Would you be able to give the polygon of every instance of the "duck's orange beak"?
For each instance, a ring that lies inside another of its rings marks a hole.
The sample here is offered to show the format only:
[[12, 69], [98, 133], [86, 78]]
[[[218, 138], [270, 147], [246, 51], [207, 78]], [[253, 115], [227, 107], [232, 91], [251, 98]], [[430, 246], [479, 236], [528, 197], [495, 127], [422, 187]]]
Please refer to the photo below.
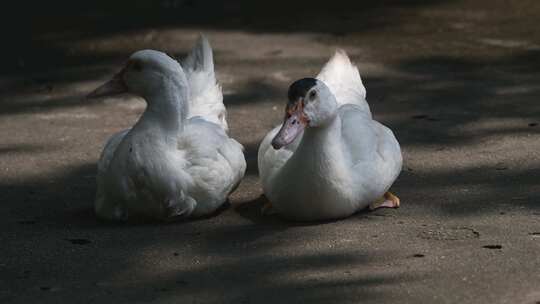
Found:
[[292, 105], [288, 105], [286, 113], [284, 122], [281, 128], [272, 141], [273, 148], [277, 150], [293, 142], [302, 132], [308, 124], [309, 120], [303, 111], [303, 100], [299, 100]]
[[87, 95], [87, 98], [95, 98], [115, 95], [123, 93], [127, 93], [128, 89], [123, 79], [124, 70], [122, 70], [105, 83], [97, 88], [93, 91]]

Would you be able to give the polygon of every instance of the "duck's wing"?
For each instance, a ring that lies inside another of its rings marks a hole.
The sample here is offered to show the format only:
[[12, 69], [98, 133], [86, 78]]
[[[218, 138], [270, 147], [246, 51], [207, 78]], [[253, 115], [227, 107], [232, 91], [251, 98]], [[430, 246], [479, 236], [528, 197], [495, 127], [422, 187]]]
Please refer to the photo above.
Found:
[[265, 137], [259, 146], [258, 155], [258, 163], [259, 175], [264, 185], [269, 184], [265, 181], [276, 174], [293, 154], [297, 148], [304, 134], [300, 134], [292, 143], [277, 150], [273, 148], [271, 144], [272, 140], [276, 135], [281, 127], [281, 124], [270, 131]]
[[358, 171], [365, 175], [371, 174], [366, 170], [375, 170], [381, 174], [387, 175], [395, 178], [401, 170], [402, 162], [402, 157], [400, 147], [393, 133], [389, 128], [374, 120], [357, 105], [346, 104], [340, 107], [339, 112], [342, 124], [342, 135], [344, 148], [348, 153], [351, 163], [351, 167], [362, 166], [363, 169]]
[[[190, 193], [198, 202], [216, 203], [221, 203], [229, 193], [233, 191], [239, 183], [243, 177], [246, 169], [246, 162], [244, 157], [242, 145], [227, 135], [222, 127], [199, 117], [193, 117], [188, 120], [178, 142], [178, 149], [181, 153], [187, 162], [186, 172], [191, 176], [192, 182]], [[200, 213], [204, 210], [198, 210]]]
[[189, 117], [199, 116], [211, 122], [218, 124], [227, 131], [228, 127], [226, 119], [226, 110], [223, 101], [222, 90], [215, 77], [213, 57], [212, 49], [207, 38], [201, 35], [190, 53], [187, 57], [180, 61], [182, 67], [186, 75], [190, 87], [189, 106]]
[[357, 67], [353, 64], [351, 62], [345, 51], [338, 49], [330, 60], [325, 65], [317, 76], [317, 78], [326, 84], [334, 95], [339, 105], [352, 104], [359, 106], [365, 113], [370, 113], [369, 105], [366, 101], [366, 90], [363, 84]]

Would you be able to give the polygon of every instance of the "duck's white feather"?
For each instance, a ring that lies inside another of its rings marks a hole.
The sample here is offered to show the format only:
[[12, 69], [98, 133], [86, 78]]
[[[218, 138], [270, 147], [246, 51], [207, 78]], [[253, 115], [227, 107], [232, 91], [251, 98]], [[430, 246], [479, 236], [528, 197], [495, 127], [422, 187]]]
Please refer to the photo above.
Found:
[[186, 161], [185, 171], [192, 179], [191, 185], [187, 191], [188, 195], [192, 197], [198, 203], [192, 214], [194, 216], [205, 215], [215, 210], [238, 185], [244, 174], [246, 166], [242, 145], [235, 140], [228, 137], [223, 128], [216, 124], [205, 120], [199, 117], [190, 118], [178, 140], [178, 150], [183, 153]]
[[190, 108], [188, 117], [200, 116], [207, 120], [220, 125], [227, 131], [228, 127], [226, 119], [226, 110], [223, 101], [222, 90], [215, 77], [212, 49], [206, 37], [201, 35], [190, 53], [180, 62], [188, 80], [190, 89], [189, 104]]
[[126, 219], [127, 214], [124, 214], [124, 208], [123, 208], [117, 204], [111, 203], [107, 198], [108, 196], [105, 191], [106, 185], [107, 187], [105, 178], [111, 161], [118, 146], [122, 141], [125, 136], [131, 129], [127, 129], [113, 135], [108, 139], [99, 159], [97, 169], [97, 189], [95, 201], [95, 210], [100, 211], [100, 215], [109, 220], [118, 219]]
[[401, 171], [402, 161], [400, 147], [391, 130], [373, 119], [365, 98], [365, 90], [361, 82], [358, 70], [352, 65], [344, 52], [338, 51], [326, 65], [318, 76], [335, 95], [339, 106], [337, 115], [330, 125], [320, 128], [308, 128], [289, 145], [277, 150], [273, 149], [270, 143], [278, 131], [280, 125], [268, 133], [261, 144], [258, 153], [259, 171], [265, 194], [272, 203], [277, 212], [284, 216], [298, 220], [320, 220], [346, 217], [366, 207], [382, 196], [390, 187]]
[[[124, 140], [130, 129], [115, 134], [108, 141], [102, 153], [98, 164], [96, 206], [96, 211], [100, 217], [111, 220], [127, 220], [130, 210], [146, 217], [161, 219], [180, 217], [195, 217], [208, 214], [216, 210], [241, 181], [246, 168], [242, 145], [228, 136], [220, 126], [195, 116], [186, 122], [183, 132], [178, 135], [178, 150], [171, 153], [161, 153], [158, 143], [147, 142], [155, 147], [146, 152], [146, 147], [137, 140]], [[178, 195], [177, 200], [159, 199], [161, 192], [168, 192], [167, 188], [176, 188]], [[115, 155], [118, 163], [112, 173], [110, 164]], [[122, 142], [126, 146], [131, 144], [131, 153], [128, 148], [117, 149]], [[135, 154], [133, 149], [143, 150]], [[111, 183], [111, 178], [120, 183]], [[167, 186], [168, 181], [176, 185]]]
[[292, 143], [277, 150], [273, 149], [271, 145], [272, 140], [276, 135], [281, 127], [282, 126], [277, 126], [267, 134], [259, 146], [258, 155], [258, 161], [259, 175], [263, 184], [266, 185], [269, 183], [268, 178], [275, 175], [277, 171], [279, 171], [287, 161], [293, 154], [301, 141], [302, 135], [299, 135]]
[[335, 97], [339, 105], [348, 104], [357, 104], [365, 113], [370, 113], [369, 105], [366, 101], [366, 90], [361, 79], [358, 69], [350, 60], [345, 51], [338, 49], [330, 60], [325, 65], [317, 76], [316, 78], [322, 81], [328, 86]]
[[[195, 105], [198, 115], [186, 119], [176, 114], [175, 109], [186, 109], [180, 104], [189, 102], [187, 93], [181, 94], [178, 90], [193, 83], [186, 80], [178, 64], [177, 87], [166, 85], [154, 95], [151, 103], [153, 110], [148, 109], [132, 128], [113, 135], [108, 141], [98, 162], [97, 189], [95, 208], [98, 217], [113, 220], [124, 220], [133, 216], [141, 216], [165, 220], [177, 218], [195, 217], [210, 214], [221, 206], [243, 177], [246, 167], [242, 146], [236, 141], [228, 136], [222, 124], [213, 122], [210, 115], [202, 114], [213, 112], [206, 108], [215, 104], [215, 100], [205, 106]], [[201, 84], [198, 79], [194, 84], [211, 89], [215, 87], [215, 78], [207, 77], [208, 87]], [[201, 91], [197, 96], [202, 103], [205, 93]], [[171, 60], [171, 65], [176, 64]]]

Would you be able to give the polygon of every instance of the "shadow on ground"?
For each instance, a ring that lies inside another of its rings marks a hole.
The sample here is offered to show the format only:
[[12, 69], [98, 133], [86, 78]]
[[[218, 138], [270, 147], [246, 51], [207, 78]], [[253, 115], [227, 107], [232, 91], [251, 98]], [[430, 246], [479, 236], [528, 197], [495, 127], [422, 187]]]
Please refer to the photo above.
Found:
[[[24, 304], [38, 298], [52, 304], [61, 299], [78, 299], [88, 293], [87, 302], [182, 301], [187, 302], [276, 303], [285, 295], [290, 302], [381, 302], [401, 299], [396, 287], [426, 278], [436, 280], [438, 272], [419, 273], [410, 270], [422, 267], [411, 262], [409, 249], [400, 242], [385, 246], [369, 239], [373, 234], [400, 233], [399, 221], [408, 221], [409, 227], [416, 234], [416, 221], [434, 222], [484, 218], [488, 215], [527, 213], [540, 216], [537, 155], [532, 147], [540, 129], [539, 85], [540, 51], [513, 49], [488, 56], [426, 51], [394, 58], [384, 63], [385, 71], [363, 72], [362, 63], [379, 55], [358, 60], [374, 116], [392, 128], [403, 146], [406, 164], [393, 189], [404, 202], [402, 210], [358, 214], [347, 220], [310, 225], [289, 223], [275, 217], [262, 217], [259, 211], [265, 201], [257, 187], [239, 189], [248, 193], [219, 215], [202, 220], [162, 225], [153, 223], [143, 225], [99, 223], [92, 210], [95, 187], [95, 162], [100, 146], [82, 147], [72, 150], [62, 144], [25, 142], [10, 143], [27, 129], [40, 134], [57, 132], [59, 138], [69, 131], [69, 123], [53, 120], [48, 128], [32, 129], [38, 113], [84, 109], [98, 113], [93, 129], [81, 128], [92, 143], [103, 141], [106, 115], [110, 108], [102, 101], [85, 101], [76, 85], [105, 78], [136, 48], [168, 45], [159, 34], [173, 28], [266, 34], [306, 33], [312, 40], [353, 47], [364, 34], [372, 37], [392, 27], [389, 40], [406, 49], [409, 35], [417, 42], [427, 36], [425, 44], [436, 44], [428, 30], [410, 33], [409, 18], [416, 10], [450, 4], [455, 1], [393, 1], [369, 2], [337, 1], [326, 7], [318, 1], [280, 2], [262, 7], [248, 1], [145, 1], [68, 5], [66, 1], [34, 7], [32, 27], [8, 35], [13, 47], [0, 51], [1, 116], [6, 121], [29, 118], [23, 130], [2, 133], [0, 194], [4, 251], [0, 268], [7, 287], [0, 291], [0, 299]], [[225, 101], [231, 112], [233, 131], [246, 147], [247, 179], [258, 178], [256, 157], [258, 145], [267, 130], [280, 121], [287, 80], [273, 81], [264, 73], [274, 66], [295, 71], [316, 70], [327, 59], [327, 53], [301, 60], [276, 54], [260, 59], [224, 61], [222, 65], [230, 69], [251, 63], [259, 68], [234, 90], [225, 94]], [[180, 48], [169, 45], [175, 55], [184, 55], [193, 39], [192, 34], [177, 38], [185, 44]], [[42, 175], [39, 159], [52, 160], [57, 169]], [[19, 177], [18, 170], [28, 162], [37, 163], [32, 175]], [[396, 56], [400, 48], [381, 51], [381, 56]], [[373, 54], [389, 43], [374, 41]], [[425, 245], [414, 233], [407, 240]], [[459, 11], [454, 19], [465, 24]], [[441, 256], [453, 251], [435, 243], [443, 248]], [[473, 38], [465, 37], [463, 44], [472, 43]], [[118, 44], [109, 47], [106, 43], [119, 40]], [[111, 133], [124, 125], [114, 124]], [[435, 29], [431, 23], [421, 28]]]

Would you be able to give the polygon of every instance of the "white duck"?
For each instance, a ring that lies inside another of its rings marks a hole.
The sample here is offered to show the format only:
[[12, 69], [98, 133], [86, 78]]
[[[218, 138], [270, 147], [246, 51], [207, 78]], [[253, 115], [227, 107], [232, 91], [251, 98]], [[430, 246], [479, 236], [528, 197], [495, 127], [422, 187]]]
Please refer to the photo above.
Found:
[[290, 86], [284, 122], [266, 135], [259, 148], [258, 155], [258, 165], [264, 191], [270, 202], [262, 208], [264, 213], [270, 209], [285, 217], [302, 221], [335, 219], [346, 217], [368, 206], [372, 209], [383, 207], [399, 207], [399, 199], [388, 191], [390, 187], [400, 173], [402, 165], [402, 157], [400, 147], [391, 130], [373, 119], [366, 99], [366, 92], [357, 69], [351, 62], [344, 51], [338, 50], [315, 79], [311, 78], [300, 79]]
[[129, 92], [144, 98], [147, 104], [145, 112], [132, 128], [113, 135], [108, 141], [101, 155], [98, 165], [95, 211], [100, 218], [111, 220], [125, 220], [132, 216], [147, 217], [164, 220], [179, 218], [196, 217], [210, 214], [220, 207], [239, 183], [245, 173], [246, 165], [242, 145], [227, 136], [226, 112], [222, 100], [222, 91], [215, 79], [212, 52], [208, 42], [202, 35], [191, 53], [183, 62], [183, 66], [162, 52], [151, 50], [138, 51], [130, 57], [125, 67], [108, 82], [91, 93], [88, 97], [97, 97]]

